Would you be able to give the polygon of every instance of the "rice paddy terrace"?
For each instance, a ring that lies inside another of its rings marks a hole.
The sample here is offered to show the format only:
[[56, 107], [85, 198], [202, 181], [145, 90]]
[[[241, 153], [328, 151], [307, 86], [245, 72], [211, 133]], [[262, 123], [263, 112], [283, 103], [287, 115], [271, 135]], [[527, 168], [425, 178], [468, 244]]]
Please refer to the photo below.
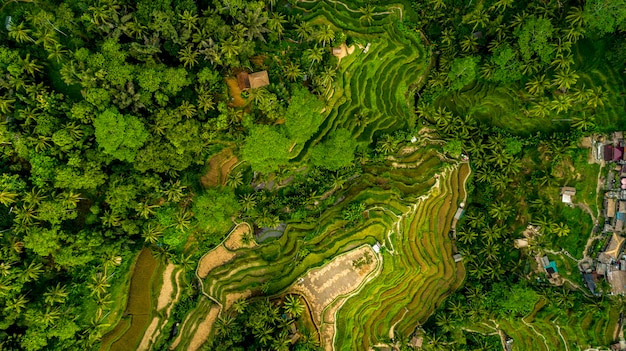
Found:
[[545, 308], [548, 303], [547, 299], [542, 298], [530, 314], [522, 318], [501, 319], [497, 320], [492, 319], [477, 323], [468, 324], [467, 329], [486, 334], [493, 333], [497, 328], [501, 330], [514, 340], [512, 344], [512, 350], [516, 351], [529, 350], [574, 350], [595, 349], [599, 345], [608, 345], [614, 340], [618, 338], [617, 322], [619, 318], [619, 309], [613, 308], [600, 307], [596, 310], [587, 310], [567, 315], [554, 308]]
[[[463, 266], [454, 264], [452, 243], [448, 236], [454, 213], [465, 196], [464, 183], [469, 173], [469, 166], [442, 158], [440, 145], [421, 136], [419, 143], [378, 165], [370, 166], [340, 194], [335, 194], [342, 200], [322, 214], [317, 222], [309, 223], [296, 222], [288, 224], [284, 234], [276, 240], [254, 248], [240, 247], [236, 250], [217, 248], [228, 259], [206, 271], [199, 272], [205, 294], [226, 310], [237, 298], [265, 294], [275, 295], [290, 292], [299, 292], [306, 298], [325, 349], [351, 350], [365, 349], [385, 341], [394, 330], [409, 335], [420, 322], [425, 321], [447, 294], [460, 284], [464, 276]], [[431, 56], [421, 43], [418, 33], [405, 30], [396, 20], [402, 13], [402, 8], [391, 6], [374, 14], [369, 27], [360, 22], [361, 12], [338, 2], [317, 1], [296, 4], [309, 21], [345, 31], [359, 43], [354, 53], [341, 59], [333, 88], [329, 90], [324, 122], [316, 136], [301, 150], [298, 158], [303, 158], [311, 145], [336, 128], [348, 128], [361, 143], [372, 143], [377, 132], [389, 132], [410, 126], [412, 113], [409, 90], [420, 86]], [[357, 202], [365, 205], [364, 220], [356, 224], [346, 223], [341, 212]], [[357, 256], [372, 258], [359, 272], [350, 268], [360, 260]], [[382, 252], [376, 253], [369, 248], [377, 243], [383, 244]], [[332, 288], [321, 281], [333, 281]]]
[[430, 52], [424, 46], [418, 33], [403, 27], [402, 23], [398, 19], [402, 12], [402, 8], [398, 6], [386, 6], [373, 14], [371, 25], [359, 19], [362, 15], [358, 7], [352, 8], [340, 2], [317, 1], [313, 2], [298, 2], [297, 7], [303, 11], [304, 18], [314, 24], [329, 25], [336, 31], [341, 30], [355, 40], [354, 53], [342, 58], [337, 68], [335, 81], [332, 88], [328, 90], [327, 115], [316, 136], [311, 139], [297, 158], [302, 158], [310, 145], [317, 142], [335, 128], [347, 128], [360, 142], [369, 143], [373, 141], [377, 132], [389, 132], [410, 126], [412, 122], [412, 97], [409, 92], [424, 83], [426, 72], [430, 62]]

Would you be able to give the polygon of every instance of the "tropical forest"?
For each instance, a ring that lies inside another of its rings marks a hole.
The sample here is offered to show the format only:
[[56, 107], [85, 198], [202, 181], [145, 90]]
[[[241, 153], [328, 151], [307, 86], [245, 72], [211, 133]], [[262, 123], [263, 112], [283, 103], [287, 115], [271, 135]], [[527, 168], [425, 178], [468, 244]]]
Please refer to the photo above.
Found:
[[626, 296], [626, 0], [0, 0], [0, 350], [160, 351], [169, 350], [207, 351], [550, 350], [626, 350], [623, 328]]

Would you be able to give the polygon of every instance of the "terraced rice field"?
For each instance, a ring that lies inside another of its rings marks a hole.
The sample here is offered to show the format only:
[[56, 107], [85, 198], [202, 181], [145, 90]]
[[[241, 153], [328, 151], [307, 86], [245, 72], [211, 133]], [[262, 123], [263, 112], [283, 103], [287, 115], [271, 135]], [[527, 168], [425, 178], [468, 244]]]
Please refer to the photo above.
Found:
[[325, 1], [299, 2], [297, 8], [302, 10], [305, 19], [315, 24], [325, 25], [329, 24], [337, 31], [341, 30], [363, 43], [356, 48], [354, 53], [342, 58], [326, 109], [327, 115], [318, 132], [304, 147], [297, 159], [302, 159], [310, 146], [322, 139], [329, 132], [337, 128], [347, 128], [360, 142], [367, 143], [374, 141], [377, 133], [387, 133], [412, 125], [412, 97], [408, 90], [424, 83], [424, 76], [430, 63], [430, 53], [421, 42], [418, 34], [401, 26], [396, 20], [402, 10], [397, 6], [377, 8], [377, 12], [371, 25], [365, 27], [359, 19], [362, 14], [354, 4], [346, 5], [339, 2]]
[[158, 261], [153, 257], [151, 251], [146, 248], [141, 251], [133, 269], [129, 295], [125, 312], [125, 316], [111, 332], [103, 337], [103, 342], [100, 351], [112, 350], [110, 351], [137, 349], [143, 335], [150, 322], [152, 306], [151, 292], [152, 280], [158, 265]]
[[355, 296], [347, 301], [338, 314], [337, 322], [339, 326], [336, 341], [336, 350], [352, 350], [371, 346], [382, 342], [390, 336], [390, 326], [395, 325], [395, 331], [408, 336], [420, 322], [424, 322], [432, 312], [448, 293], [455, 289], [461, 281], [457, 276], [457, 265], [452, 258], [452, 246], [448, 234], [454, 213], [459, 202], [459, 189], [465, 181], [459, 175], [459, 169], [455, 167], [447, 170], [440, 178], [439, 184], [434, 187], [433, 195], [422, 199], [401, 219], [399, 230], [388, 238], [395, 252], [383, 254], [383, 268], [379, 276], [368, 284]]
[[514, 339], [513, 350], [563, 350], [568, 349], [573, 350], [584, 349], [601, 345], [609, 345], [613, 340], [613, 336], [619, 315], [618, 310], [614, 309], [605, 313], [586, 313], [579, 316], [562, 317], [546, 312], [541, 312], [534, 318], [511, 321], [507, 320], [499, 321], [500, 328], [508, 335]]

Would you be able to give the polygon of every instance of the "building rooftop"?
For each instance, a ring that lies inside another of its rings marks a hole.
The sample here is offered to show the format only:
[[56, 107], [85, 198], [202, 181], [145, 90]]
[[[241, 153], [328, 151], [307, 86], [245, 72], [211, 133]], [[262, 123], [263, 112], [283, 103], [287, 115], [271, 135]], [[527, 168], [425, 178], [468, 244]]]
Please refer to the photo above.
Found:
[[622, 294], [626, 293], [626, 271], [616, 270], [607, 272], [607, 279], [611, 286], [611, 292], [614, 294]]
[[616, 199], [612, 198], [608, 198], [607, 200], [606, 215], [608, 218], [612, 218], [615, 216], [616, 210]]

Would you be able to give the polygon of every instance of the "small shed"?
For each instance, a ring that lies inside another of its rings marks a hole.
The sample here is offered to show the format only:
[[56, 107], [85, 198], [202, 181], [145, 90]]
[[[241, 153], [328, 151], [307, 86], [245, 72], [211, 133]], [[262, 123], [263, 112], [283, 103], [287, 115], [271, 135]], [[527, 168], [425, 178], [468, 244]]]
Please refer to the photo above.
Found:
[[464, 212], [464, 209], [461, 207], [459, 207], [456, 212], [454, 218], [454, 219], [459, 220], [462, 216]]
[[422, 336], [413, 336], [408, 345], [414, 348], [421, 348], [423, 344], [423, 340], [424, 340]]
[[372, 248], [375, 253], [379, 253], [381, 248], [381, 247], [380, 243], [377, 242], [376, 244], [372, 246]]
[[457, 253], [453, 255], [453, 260], [454, 258], [455, 263], [457, 263], [461, 261], [462, 261], [462, 255], [459, 253]]
[[547, 273], [551, 276], [554, 274], [558, 273], [557, 266], [556, 268], [556, 264], [554, 261], [550, 261], [548, 265], [544, 267]]
[[550, 263], [550, 262], [547, 256], [543, 256], [542, 258], [541, 256], [541, 264], [545, 267], [547, 267]]
[[561, 188], [562, 202], [565, 203], [571, 204], [572, 202], [572, 195], [573, 197], [576, 193], [576, 189], [573, 187], [563, 187]]
[[239, 88], [243, 91], [249, 89], [256, 89], [270, 84], [268, 73], [267, 71], [262, 71], [248, 74], [250, 73], [243, 71], [237, 75], [237, 80]]

